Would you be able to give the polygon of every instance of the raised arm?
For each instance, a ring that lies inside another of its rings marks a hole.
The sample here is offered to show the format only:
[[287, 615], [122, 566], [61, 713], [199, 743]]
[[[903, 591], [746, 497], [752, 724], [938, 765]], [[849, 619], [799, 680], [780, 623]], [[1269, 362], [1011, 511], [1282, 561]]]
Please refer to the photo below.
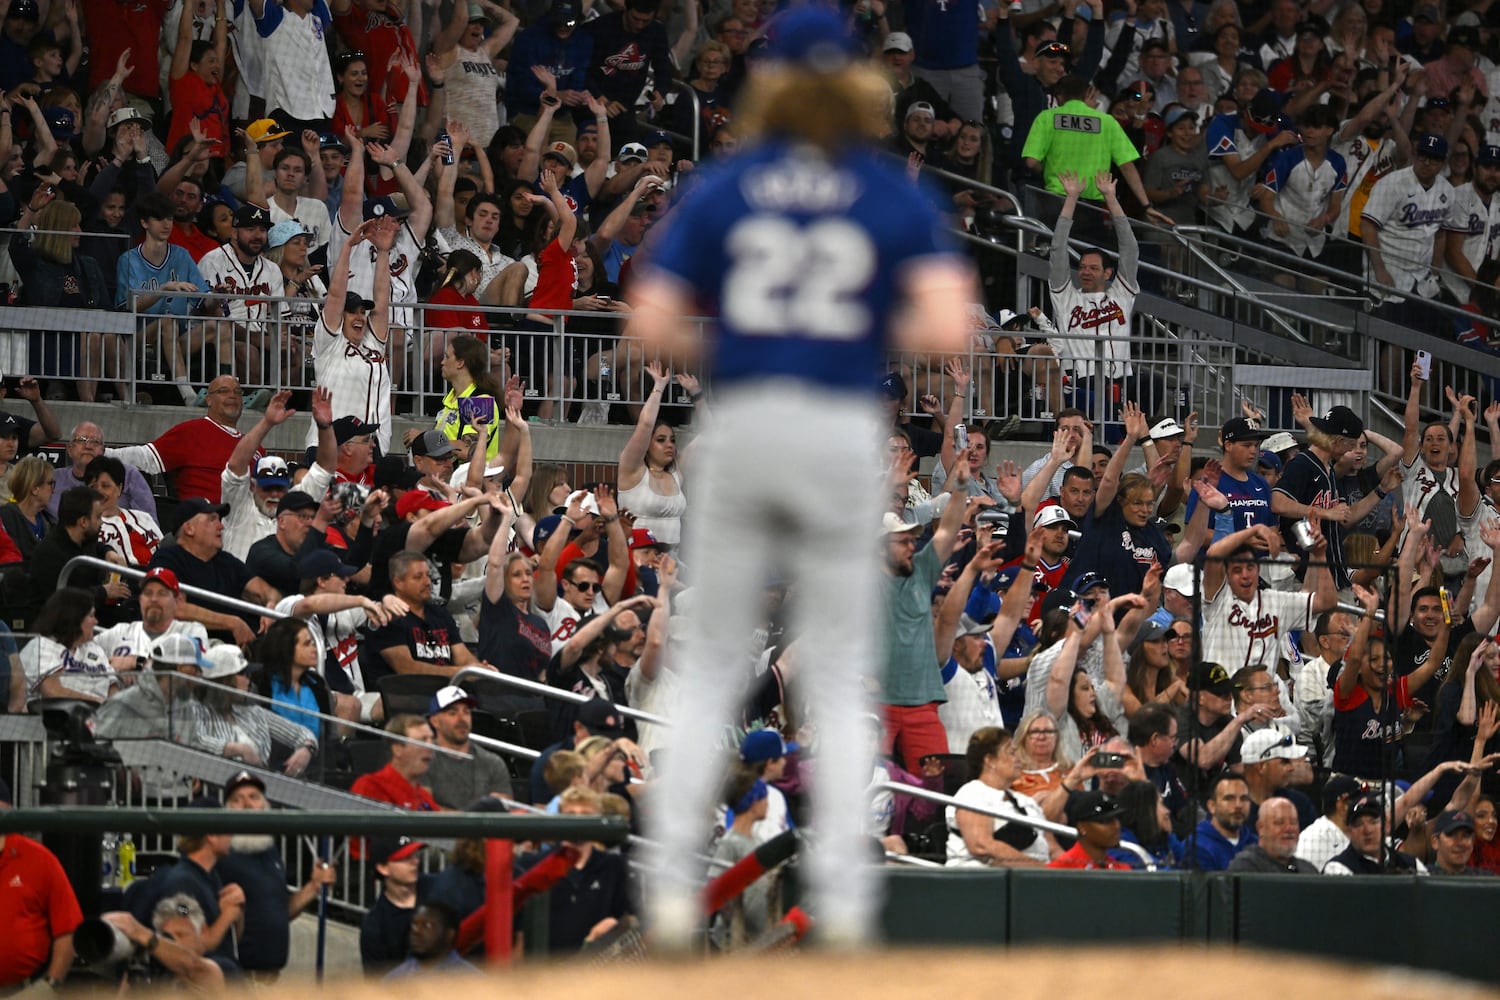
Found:
[[501, 521], [489, 550], [485, 576], [485, 596], [493, 605], [505, 599], [505, 580], [510, 528], [515, 524], [516, 514], [507, 497]]
[[1408, 467], [1415, 462], [1418, 454], [1422, 432], [1422, 425], [1420, 404], [1423, 388], [1426, 383], [1421, 374], [1419, 366], [1414, 362], [1411, 368], [1408, 394], [1403, 416], [1404, 428], [1402, 443], [1402, 463]]
[[669, 555], [664, 555], [657, 568], [658, 588], [656, 603], [646, 630], [646, 642], [641, 656], [635, 667], [647, 681], [654, 682], [660, 671], [668, 637], [671, 612], [671, 594], [677, 583], [677, 562]]
[[1115, 499], [1128, 457], [1138, 442], [1148, 435], [1147, 419], [1136, 403], [1127, 400], [1122, 407], [1122, 417], [1124, 424], [1124, 438], [1117, 447], [1098, 483], [1094, 504], [1095, 514], [1099, 516], [1106, 512]]
[[377, 220], [377, 224], [369, 230], [369, 237], [376, 250], [376, 259], [374, 263], [373, 307], [368, 318], [369, 328], [377, 340], [382, 344], [388, 343], [391, 291], [390, 255], [400, 223], [393, 219], [386, 217]]
[[965, 369], [961, 359], [955, 357], [948, 360], [944, 366], [944, 371], [954, 383], [954, 391], [949, 400], [942, 429], [943, 442], [939, 458], [945, 471], [952, 470], [955, 461], [967, 461], [966, 457], [957, 453], [955, 427], [963, 421], [972, 375]]
[[[350, 125], [345, 128], [345, 140], [351, 150], [345, 173], [338, 216], [338, 220], [346, 232], [355, 233], [363, 222], [363, 205], [365, 194], [365, 144], [354, 127]], [[347, 8], [349, 0], [342, 0]]]
[[[174, 81], [181, 78], [189, 71], [194, 26], [193, 11], [185, 1], [181, 9], [175, 45], [169, 71], [169, 80]], [[216, 33], [218, 29], [217, 23], [215, 29]], [[96, 32], [99, 26], [95, 26]]]
[[540, 172], [543, 148], [547, 141], [554, 118], [560, 106], [555, 76], [543, 67], [532, 67], [531, 72], [544, 86], [535, 123], [527, 135], [522, 162], [516, 175], [523, 180], [536, 181]]
[[1027, 484], [1022, 494], [1021, 505], [1028, 517], [1034, 512], [1039, 504], [1048, 497], [1051, 479], [1068, 459], [1070, 434], [1067, 430], [1059, 429], [1054, 432], [1052, 447], [1042, 468]]
[[599, 485], [594, 492], [602, 520], [605, 526], [609, 564], [601, 582], [601, 589], [607, 601], [613, 603], [621, 599], [631, 562], [628, 546], [628, 538], [619, 517], [614, 491], [609, 486]]
[[337, 262], [329, 271], [328, 292], [322, 311], [322, 322], [329, 331], [338, 331], [342, 328], [350, 271], [350, 262], [353, 249], [368, 238], [378, 219], [358, 223], [342, 246]]
[[949, 500], [939, 520], [930, 542], [938, 556], [945, 561], [951, 553], [956, 541], [958, 532], [964, 521], [968, 507], [967, 486], [969, 475], [967, 463], [958, 463], [947, 481]]
[[567, 510], [562, 514], [560, 522], [539, 553], [539, 563], [533, 588], [533, 604], [543, 612], [550, 612], [556, 601], [558, 584], [557, 565], [563, 550], [568, 544], [571, 530], [583, 515], [582, 503], [584, 494], [579, 490], [570, 498]]
[[1069, 255], [1069, 236], [1078, 199], [1086, 186], [1075, 171], [1061, 171], [1058, 176], [1065, 192], [1065, 199], [1054, 227], [1049, 256], [1049, 288], [1055, 292], [1064, 289], [1071, 281], [1071, 261]]
[[271, 430], [296, 414], [295, 410], [287, 408], [292, 395], [292, 390], [281, 390], [272, 397], [259, 421], [238, 440], [226, 463], [226, 471], [237, 477], [247, 477], [251, 470], [251, 461], [264, 439]]
[[[998, 557], [1004, 542], [991, 542], [977, 551], [957, 577], [934, 620], [933, 625], [937, 665], [946, 664], [952, 654], [957, 628], [975, 584], [983, 574], [992, 570], [999, 565]], [[1018, 571], [1018, 577], [1027, 576], [1026, 572]]]
[[661, 362], [653, 360], [646, 365], [646, 369], [653, 379], [653, 386], [641, 409], [634, 430], [622, 449], [618, 461], [618, 485], [623, 492], [633, 489], [647, 473], [645, 460], [664, 394], [672, 379], [671, 373], [663, 368]]
[[1046, 709], [1055, 720], [1061, 718], [1067, 711], [1073, 676], [1078, 660], [1079, 651], [1083, 633], [1070, 622], [1061, 650], [1052, 666], [1048, 677], [1046, 693]]
[[1477, 402], [1473, 396], [1465, 394], [1456, 400], [1456, 410], [1462, 422], [1462, 432], [1459, 443], [1457, 512], [1463, 517], [1471, 517], [1478, 511], [1481, 496], [1476, 476], [1478, 465], [1476, 435]]

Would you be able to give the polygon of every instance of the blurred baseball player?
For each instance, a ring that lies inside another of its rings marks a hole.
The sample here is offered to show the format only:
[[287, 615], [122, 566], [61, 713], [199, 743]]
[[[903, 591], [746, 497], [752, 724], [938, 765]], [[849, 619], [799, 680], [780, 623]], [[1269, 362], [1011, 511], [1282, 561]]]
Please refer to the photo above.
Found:
[[[705, 842], [722, 775], [717, 746], [752, 674], [747, 649], [764, 583], [774, 569], [796, 583], [795, 623], [808, 701], [819, 715], [809, 906], [820, 940], [833, 946], [856, 946], [870, 939], [878, 908], [876, 876], [862, 824], [872, 763], [860, 721], [869, 710], [861, 677], [876, 672], [881, 601], [878, 532], [881, 511], [880, 408], [873, 388], [888, 350], [959, 353], [967, 343], [967, 303], [978, 300], [970, 266], [945, 243], [940, 221], [915, 185], [875, 151], [886, 85], [859, 61], [836, 12], [804, 6], [781, 15], [770, 30], [771, 63], [755, 77], [735, 122], [759, 141], [696, 186], [667, 218], [633, 294], [632, 335], [677, 362], [699, 357], [714, 381], [716, 406], [699, 443], [685, 564], [694, 567], [698, 597], [683, 660], [681, 698], [661, 791], [651, 810], [660, 876], [646, 903], [656, 946], [686, 949], [701, 919], [696, 896], [703, 871], [692, 856]], [[701, 339], [684, 317], [715, 314], [719, 323]], [[778, 486], [789, 474], [814, 487], [794, 497]]]

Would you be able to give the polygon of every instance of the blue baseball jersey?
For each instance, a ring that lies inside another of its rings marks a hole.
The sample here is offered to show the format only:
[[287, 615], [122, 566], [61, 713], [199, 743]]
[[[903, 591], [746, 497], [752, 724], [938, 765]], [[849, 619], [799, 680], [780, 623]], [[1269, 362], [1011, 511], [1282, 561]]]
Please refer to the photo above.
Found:
[[[1271, 510], [1271, 489], [1266, 480], [1255, 472], [1247, 472], [1247, 478], [1243, 481], [1236, 479], [1227, 472], [1222, 471], [1216, 485], [1229, 501], [1229, 506], [1225, 511], [1212, 513], [1210, 517], [1213, 533], [1211, 542], [1216, 542], [1230, 534], [1258, 524], [1278, 528], [1280, 520]], [[1185, 520], [1190, 520], [1196, 508], [1198, 497], [1196, 492], [1190, 492], [1186, 500]]]
[[782, 375], [829, 388], [872, 394], [889, 342], [888, 320], [900, 301], [903, 271], [917, 261], [956, 255], [926, 197], [903, 173], [871, 149], [847, 149], [831, 159], [809, 148], [775, 140], [726, 162], [714, 175], [699, 182], [663, 222], [664, 232], [651, 253], [651, 267], [687, 283], [694, 291], [705, 314], [719, 319], [704, 352], [717, 385]]
[[[128, 309], [130, 292], [153, 292], [168, 282], [191, 282], [207, 294], [209, 287], [196, 263], [185, 249], [175, 244], [168, 244], [167, 254], [161, 266], [153, 265], [142, 253], [143, 243], [122, 254], [116, 267], [117, 283], [116, 309]], [[167, 295], [144, 310], [145, 314], [186, 316], [196, 300], [179, 295]]]

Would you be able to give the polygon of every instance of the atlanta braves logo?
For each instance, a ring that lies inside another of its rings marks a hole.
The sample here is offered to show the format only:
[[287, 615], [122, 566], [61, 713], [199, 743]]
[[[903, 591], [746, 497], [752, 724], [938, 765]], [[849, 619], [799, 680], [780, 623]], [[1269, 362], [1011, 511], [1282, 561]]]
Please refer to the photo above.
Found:
[[620, 51], [606, 58], [603, 63], [602, 73], [607, 76], [619, 73], [626, 73], [637, 72], [645, 68], [647, 62], [645, 54], [635, 42], [630, 42]]
[[1124, 324], [1126, 320], [1123, 309], [1112, 300], [1107, 300], [1087, 310], [1081, 306], [1075, 306], [1068, 316], [1068, 328], [1072, 330], [1090, 330], [1108, 326], [1112, 323], [1117, 322]]
[[1250, 639], [1274, 638], [1278, 630], [1279, 616], [1268, 613], [1253, 618], [1244, 612], [1243, 607], [1237, 604], [1231, 610], [1226, 620], [1229, 626], [1237, 628], [1245, 628]]

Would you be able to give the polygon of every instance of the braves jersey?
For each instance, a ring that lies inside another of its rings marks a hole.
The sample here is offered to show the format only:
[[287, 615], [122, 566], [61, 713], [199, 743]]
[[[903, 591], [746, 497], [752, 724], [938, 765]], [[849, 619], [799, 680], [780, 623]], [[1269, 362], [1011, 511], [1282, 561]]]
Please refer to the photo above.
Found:
[[[366, 326], [359, 342], [354, 344], [341, 330], [330, 330], [320, 318], [314, 329], [314, 364], [318, 384], [330, 389], [333, 418], [353, 415], [368, 424], [377, 424], [376, 438], [383, 454], [389, 451], [391, 437], [391, 378], [387, 345], [379, 340], [372, 326]], [[318, 431], [315, 425], [309, 423], [305, 442], [310, 446], [317, 443]]]
[[[1470, 181], [1454, 189], [1451, 209], [1443, 226], [1445, 230], [1462, 234], [1463, 240], [1461, 246], [1463, 255], [1477, 273], [1483, 263], [1494, 256], [1500, 245], [1500, 199], [1492, 195], [1486, 203]], [[1468, 302], [1471, 296], [1469, 284], [1456, 273], [1445, 268], [1440, 274], [1445, 287], [1458, 303]]]
[[1337, 235], [1346, 231], [1356, 240], [1361, 237], [1360, 216], [1374, 186], [1379, 180], [1397, 168], [1397, 147], [1393, 139], [1372, 140], [1360, 135], [1344, 142], [1332, 145], [1345, 160], [1347, 192], [1340, 211], [1339, 221], [1334, 230]]
[[1250, 204], [1250, 196], [1257, 182], [1256, 172], [1252, 172], [1242, 179], [1236, 180], [1223, 163], [1223, 157], [1234, 155], [1243, 160], [1254, 156], [1269, 138], [1268, 134], [1252, 133], [1244, 129], [1239, 113], [1217, 115], [1209, 124], [1206, 136], [1206, 144], [1209, 158], [1208, 183], [1211, 189], [1224, 188], [1229, 192], [1222, 201], [1210, 202], [1207, 208], [1209, 218], [1226, 231], [1249, 228], [1255, 220], [1255, 213]]
[[151, 516], [142, 512], [121, 507], [117, 515], [102, 517], [99, 536], [99, 541], [118, 554], [131, 566], [143, 567], [149, 564], [163, 537], [160, 527]]
[[1000, 709], [997, 692], [996, 654], [993, 646], [986, 640], [979, 671], [969, 672], [951, 656], [941, 673], [948, 700], [938, 706], [939, 717], [947, 733], [949, 752], [953, 754], [966, 753], [970, 736], [978, 729], [988, 726], [1003, 727], [1004, 723]]
[[1104, 375], [1112, 380], [1131, 375], [1128, 340], [1131, 315], [1139, 289], [1123, 275], [1118, 275], [1102, 292], [1085, 293], [1070, 280], [1061, 288], [1050, 288], [1053, 313], [1060, 335], [1051, 341], [1064, 368], [1081, 379], [1095, 375], [1095, 358], [1103, 356], [1105, 369]]
[[[1441, 489], [1457, 500], [1458, 488], [1458, 474], [1456, 468], [1450, 466], [1441, 473], [1436, 473], [1419, 453], [1411, 464], [1401, 463], [1404, 478], [1402, 482], [1403, 506], [1406, 510], [1417, 509], [1419, 518], [1424, 517], [1428, 504], [1437, 491]], [[1483, 593], [1476, 588], [1476, 594]]]
[[[576, 631], [580, 619], [589, 612], [580, 612], [559, 596], [550, 611], [543, 611], [533, 603], [532, 611], [546, 621], [551, 638], [551, 651], [554, 655], [559, 652]], [[591, 609], [591, 613], [602, 613], [608, 610], [608, 603], [601, 593], [596, 592], [594, 603]]]
[[[256, 31], [263, 55], [266, 108], [283, 109], [293, 118], [311, 122], [333, 116], [335, 86], [329, 61], [327, 35], [332, 23], [332, 16], [324, 0], [313, 0], [311, 11], [304, 16], [284, 9], [278, 0], [266, 0], [262, 17], [255, 21]], [[377, 78], [384, 75], [386, 64], [382, 61], [378, 70], [376, 64], [379, 54], [366, 48], [372, 93], [378, 93]]]
[[[421, 239], [414, 233], [406, 220], [402, 220], [389, 255], [389, 268], [391, 276], [391, 325], [409, 329], [415, 326], [411, 310], [405, 307], [417, 302], [416, 278]], [[365, 299], [373, 300], [375, 264], [378, 252], [372, 243], [366, 242], [351, 251], [348, 290], [359, 293]], [[329, 242], [327, 259], [336, 263], [350, 234], [339, 215], [334, 215]]]
[[1417, 179], [1411, 166], [1390, 173], [1376, 183], [1362, 211], [1362, 222], [1379, 228], [1379, 251], [1395, 287], [1403, 291], [1412, 289], [1431, 274], [1435, 241], [1438, 231], [1446, 224], [1453, 202], [1453, 189], [1447, 180], [1439, 176], [1425, 189]]
[[664, 230], [651, 255], [651, 267], [683, 282], [720, 321], [708, 351], [709, 367], [720, 386], [767, 377], [784, 377], [833, 389], [869, 394], [883, 365], [888, 339], [887, 319], [898, 302], [903, 270], [918, 261], [952, 255], [940, 221], [925, 194], [874, 150], [845, 150], [832, 159], [812, 149], [775, 140], [726, 162], [717, 173], [695, 185], [663, 223]]
[[270, 263], [264, 256], [258, 256], [248, 265], [241, 263], [232, 245], [226, 244], [204, 255], [197, 264], [202, 280], [212, 289], [243, 297], [225, 300], [230, 318], [251, 329], [261, 330], [268, 308], [268, 303], [257, 296], [272, 296], [282, 291], [283, 281], [279, 266]]
[[[1500, 524], [1500, 515], [1487, 496], [1482, 496], [1474, 511], [1466, 517], [1460, 510], [1458, 518], [1458, 527], [1465, 540], [1465, 554], [1470, 561], [1481, 558], [1490, 559], [1493, 553], [1480, 537], [1480, 528], [1493, 523]], [[1471, 616], [1474, 609], [1482, 603], [1487, 590], [1493, 568], [1492, 562], [1476, 580], [1470, 607], [1461, 611], [1466, 616]]]
[[[1296, 503], [1319, 509], [1326, 509], [1347, 500], [1338, 487], [1337, 479], [1330, 467], [1325, 465], [1311, 451], [1305, 450], [1298, 453], [1287, 465], [1274, 491], [1283, 494]], [[1342, 540], [1345, 533], [1344, 525], [1325, 519], [1320, 526], [1327, 543], [1327, 562], [1337, 588], [1342, 589], [1350, 586], [1350, 577], [1343, 553]], [[1301, 517], [1282, 517], [1281, 526], [1287, 552], [1293, 553], [1297, 551], [1292, 532], [1293, 525], [1300, 521]]]
[[1289, 631], [1309, 628], [1314, 620], [1311, 594], [1257, 590], [1248, 602], [1239, 600], [1233, 593], [1228, 583], [1224, 582], [1213, 597], [1204, 596], [1202, 639], [1205, 661], [1221, 664], [1232, 676], [1244, 669], [1262, 665], [1274, 673], [1277, 667], [1279, 637]]
[[1278, 235], [1269, 222], [1263, 231], [1266, 237], [1287, 247], [1295, 253], [1316, 256], [1322, 252], [1327, 236], [1323, 230], [1309, 231], [1305, 226], [1306, 222], [1325, 213], [1334, 194], [1343, 192], [1347, 185], [1345, 162], [1339, 154], [1329, 151], [1318, 165], [1307, 159], [1305, 147], [1300, 145], [1282, 149], [1274, 155], [1261, 183], [1275, 194], [1276, 211], [1291, 226], [1286, 235]]

